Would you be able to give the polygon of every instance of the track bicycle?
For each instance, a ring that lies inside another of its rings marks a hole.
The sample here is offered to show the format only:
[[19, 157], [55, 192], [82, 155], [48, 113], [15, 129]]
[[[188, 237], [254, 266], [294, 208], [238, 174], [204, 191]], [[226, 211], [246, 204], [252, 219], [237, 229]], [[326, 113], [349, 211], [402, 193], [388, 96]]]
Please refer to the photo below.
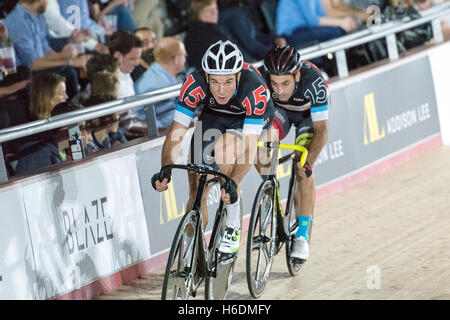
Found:
[[[237, 258], [237, 253], [231, 254], [222, 253], [218, 250], [224, 231], [227, 212], [221, 199], [215, 217], [209, 244], [206, 243], [205, 234], [203, 227], [201, 208], [203, 193], [207, 186], [217, 183], [222, 179], [228, 184], [232, 179], [206, 165], [189, 164], [187, 165], [169, 165], [162, 168], [181, 169], [194, 172], [200, 176], [196, 197], [192, 209], [185, 214], [181, 220], [173, 239], [169, 256], [166, 267], [162, 291], [162, 300], [187, 300], [190, 296], [195, 297], [200, 286], [205, 279], [205, 298], [209, 300], [216, 299], [225, 299], [232, 279], [234, 265]], [[242, 226], [242, 201], [241, 203], [241, 222]], [[208, 180], [208, 175], [215, 177]]]
[[[298, 207], [297, 194], [298, 183], [295, 175], [296, 167], [296, 162], [292, 160], [292, 168], [289, 183], [288, 195], [285, 210], [283, 210], [279, 192], [279, 182], [276, 176], [276, 170], [278, 165], [294, 159], [297, 152], [301, 152], [300, 163], [303, 168], [308, 152], [305, 147], [297, 145], [282, 144], [278, 142], [259, 142], [257, 147], [265, 147], [273, 150], [269, 175], [265, 177], [258, 189], [253, 205], [249, 223], [246, 253], [246, 270], [247, 282], [250, 293], [254, 298], [259, 298], [262, 294], [268, 281], [274, 258], [279, 252], [285, 242], [285, 255], [289, 274], [294, 277], [300, 274], [305, 261], [291, 258], [292, 246], [298, 226], [298, 221], [295, 212], [295, 207]], [[278, 149], [289, 149], [294, 151], [288, 155], [278, 158]], [[311, 218], [308, 240], [309, 242], [312, 226], [312, 220]]]

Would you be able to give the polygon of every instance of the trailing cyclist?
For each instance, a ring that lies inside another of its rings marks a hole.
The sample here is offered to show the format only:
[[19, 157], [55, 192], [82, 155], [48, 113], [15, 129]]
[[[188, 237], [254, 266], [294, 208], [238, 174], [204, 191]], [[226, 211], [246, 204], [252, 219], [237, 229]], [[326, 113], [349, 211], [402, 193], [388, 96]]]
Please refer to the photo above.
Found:
[[[280, 141], [287, 135], [292, 125], [296, 126], [295, 141], [297, 145], [305, 146], [308, 150], [308, 154], [305, 166], [302, 168], [299, 162], [299, 156], [295, 159], [298, 169], [296, 174], [299, 184], [297, 198], [300, 204], [297, 214], [299, 226], [293, 246], [291, 257], [302, 260], [307, 260], [309, 256], [308, 232], [315, 201], [315, 186], [312, 174], [315, 163], [328, 138], [328, 107], [329, 101], [328, 84], [323, 78], [318, 68], [310, 62], [301, 60], [300, 54], [295, 48], [288, 46], [272, 48], [265, 56], [263, 74], [270, 89], [275, 106], [275, 115], [270, 134], [271, 139], [277, 136], [273, 131], [275, 128], [278, 132], [278, 137]], [[265, 166], [258, 161], [256, 167], [261, 175]]]
[[[257, 69], [243, 60], [242, 54], [236, 45], [229, 41], [219, 41], [209, 47], [202, 59], [202, 71], [198, 70], [187, 76], [182, 86], [172, 126], [163, 144], [161, 166], [172, 164], [176, 161], [181, 143], [195, 114], [199, 116], [191, 142], [190, 159], [191, 163], [208, 165], [230, 177], [238, 185], [221, 185], [221, 196], [227, 211], [226, 229], [219, 250], [224, 253], [235, 253], [239, 248], [241, 228], [240, 224], [239, 191], [239, 184], [252, 166], [257, 150], [257, 141], [272, 124], [274, 108], [267, 85]], [[171, 171], [164, 170], [155, 174], [152, 179], [153, 187], [160, 192], [166, 190], [171, 178]], [[198, 182], [196, 175], [191, 173], [188, 175], [190, 192], [188, 208], [192, 206], [196, 193]], [[208, 220], [207, 205], [208, 188], [204, 194], [202, 206], [203, 210], [202, 215], [205, 228]]]

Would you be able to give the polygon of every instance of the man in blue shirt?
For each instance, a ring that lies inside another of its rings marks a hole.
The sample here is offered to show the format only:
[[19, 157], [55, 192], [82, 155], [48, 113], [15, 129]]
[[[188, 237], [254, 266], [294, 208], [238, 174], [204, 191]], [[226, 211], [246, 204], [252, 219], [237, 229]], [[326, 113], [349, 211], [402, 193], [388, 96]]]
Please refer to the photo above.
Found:
[[[154, 49], [155, 62], [151, 66], [135, 83], [135, 90], [138, 94], [174, 85], [179, 83], [175, 76], [183, 70], [186, 62], [186, 51], [183, 42], [179, 39], [175, 37], [167, 37], [160, 40], [157, 44]], [[176, 99], [172, 98], [161, 102], [155, 103], [155, 108], [157, 124], [159, 129], [170, 127], [172, 123], [176, 106]], [[139, 119], [144, 121], [145, 115], [141, 109], [139, 112]]]
[[276, 33], [281, 36], [285, 37], [289, 45], [299, 48], [315, 42], [320, 42], [330, 40], [336, 38], [356, 29], [356, 21], [350, 16], [338, 18], [328, 16], [324, 6], [323, 0], [280, 0], [278, 4], [276, 16]]
[[34, 72], [44, 70], [60, 74], [66, 78], [67, 93], [70, 99], [78, 92], [78, 76], [75, 68], [85, 68], [88, 57], [85, 55], [77, 56], [77, 51], [74, 45], [69, 43], [59, 52], [52, 50], [47, 39], [48, 34], [43, 15], [47, 5], [47, 0], [20, 0], [14, 9], [5, 19], [5, 24], [7, 28], [9, 36], [13, 41], [18, 66], [23, 65], [28, 67]]

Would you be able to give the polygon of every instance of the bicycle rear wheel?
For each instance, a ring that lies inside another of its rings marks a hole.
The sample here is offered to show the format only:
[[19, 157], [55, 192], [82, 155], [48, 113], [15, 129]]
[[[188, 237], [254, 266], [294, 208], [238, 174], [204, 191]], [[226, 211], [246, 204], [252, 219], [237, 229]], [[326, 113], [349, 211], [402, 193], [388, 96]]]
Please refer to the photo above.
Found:
[[[225, 211], [221, 216], [220, 220], [218, 224], [213, 246], [211, 251], [209, 253], [209, 264], [212, 272], [216, 274], [215, 278], [212, 276], [206, 279], [205, 284], [205, 298], [208, 300], [222, 300], [226, 298], [232, 279], [235, 262], [238, 256], [238, 251], [234, 254], [224, 254], [217, 251], [225, 229], [226, 213]], [[240, 215], [241, 225], [242, 227], [243, 209], [242, 201], [240, 198]]]
[[[189, 296], [197, 261], [196, 257], [198, 251], [195, 247], [195, 240], [194, 242], [195, 231], [199, 221], [199, 213], [193, 210], [184, 215], [178, 227], [173, 240], [165, 272], [161, 300], [187, 300]], [[193, 259], [191, 257], [195, 255]]]
[[271, 180], [267, 180], [260, 185], [256, 195], [253, 206], [248, 231], [246, 265], [246, 270], [247, 282], [250, 293], [254, 298], [259, 298], [262, 294], [268, 281], [273, 261], [273, 258], [276, 250], [275, 245], [277, 219], [274, 216], [274, 192], [275, 188], [274, 184]]

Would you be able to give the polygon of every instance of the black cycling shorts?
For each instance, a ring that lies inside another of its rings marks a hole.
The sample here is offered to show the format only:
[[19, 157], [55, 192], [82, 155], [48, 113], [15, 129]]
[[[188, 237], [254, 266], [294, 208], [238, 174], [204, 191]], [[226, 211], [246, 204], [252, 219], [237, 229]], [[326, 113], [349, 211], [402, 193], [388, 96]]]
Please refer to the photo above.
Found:
[[[199, 118], [199, 121], [196, 125], [191, 141], [190, 152], [190, 163], [210, 165], [215, 170], [219, 170], [214, 158], [214, 146], [217, 139], [224, 133], [230, 133], [242, 139], [242, 132], [244, 121], [244, 117], [236, 117], [236, 115], [229, 116], [225, 114], [208, 110], [204, 110]], [[274, 116], [268, 115], [264, 124], [260, 139], [265, 135], [272, 124]]]
[[295, 138], [296, 136], [295, 144], [305, 146], [310, 144], [314, 135], [314, 130], [310, 112], [309, 110], [300, 112], [298, 111], [290, 111], [280, 107], [275, 107], [275, 115], [273, 123], [273, 127], [279, 131], [279, 139], [280, 141], [287, 136], [293, 124], [296, 129]]

